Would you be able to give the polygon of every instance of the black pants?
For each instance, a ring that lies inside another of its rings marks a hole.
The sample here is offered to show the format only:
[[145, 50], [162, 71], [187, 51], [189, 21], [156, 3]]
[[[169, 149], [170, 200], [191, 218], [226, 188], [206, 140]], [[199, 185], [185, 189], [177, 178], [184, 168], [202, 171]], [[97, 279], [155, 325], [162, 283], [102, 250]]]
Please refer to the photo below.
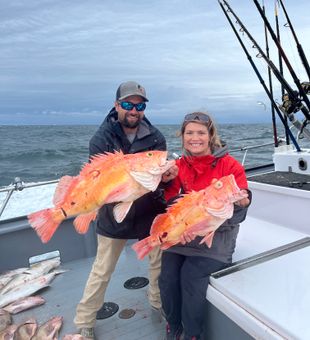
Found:
[[206, 292], [210, 274], [227, 266], [227, 264], [206, 257], [186, 256], [170, 252], [164, 252], [162, 256], [162, 262], [161, 273], [159, 279], [159, 285], [162, 303], [166, 318], [171, 328], [177, 329], [182, 323], [187, 336], [199, 336], [203, 330], [204, 308], [206, 301]]

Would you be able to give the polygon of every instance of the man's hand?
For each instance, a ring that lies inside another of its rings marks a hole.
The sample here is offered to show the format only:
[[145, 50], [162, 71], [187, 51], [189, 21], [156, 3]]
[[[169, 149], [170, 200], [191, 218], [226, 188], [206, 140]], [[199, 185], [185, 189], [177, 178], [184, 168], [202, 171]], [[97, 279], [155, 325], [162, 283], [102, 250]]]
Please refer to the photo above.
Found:
[[166, 183], [175, 178], [178, 174], [178, 170], [179, 170], [177, 166], [175, 165], [174, 165], [168, 169], [165, 173], [163, 173], [161, 181], [164, 183]]

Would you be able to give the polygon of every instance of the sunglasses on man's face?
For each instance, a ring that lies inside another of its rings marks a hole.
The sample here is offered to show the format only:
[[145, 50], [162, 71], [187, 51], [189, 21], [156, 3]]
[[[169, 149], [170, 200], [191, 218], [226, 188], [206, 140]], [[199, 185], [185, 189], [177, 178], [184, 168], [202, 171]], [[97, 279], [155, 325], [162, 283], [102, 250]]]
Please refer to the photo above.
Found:
[[209, 123], [210, 117], [208, 115], [201, 113], [190, 113], [185, 116], [184, 121], [195, 121], [195, 120], [207, 123], [208, 121]]
[[146, 108], [146, 103], [144, 102], [135, 104], [131, 102], [127, 101], [121, 101], [120, 104], [121, 108], [127, 111], [130, 111], [135, 107], [137, 111], [144, 111]]

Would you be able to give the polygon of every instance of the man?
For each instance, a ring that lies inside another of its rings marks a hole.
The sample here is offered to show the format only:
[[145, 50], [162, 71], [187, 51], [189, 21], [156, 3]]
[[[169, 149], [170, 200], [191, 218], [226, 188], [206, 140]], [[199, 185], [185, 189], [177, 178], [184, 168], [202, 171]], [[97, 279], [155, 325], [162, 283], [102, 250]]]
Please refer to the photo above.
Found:
[[[82, 299], [78, 305], [74, 321], [81, 335], [89, 339], [94, 339], [94, 328], [97, 312], [102, 306], [106, 289], [119, 257], [128, 239], [141, 239], [148, 236], [151, 224], [156, 215], [163, 212], [166, 206], [159, 189], [141, 197], [135, 201], [124, 221], [120, 223], [115, 222], [112, 211], [114, 204], [104, 205], [99, 211], [97, 219], [97, 235], [98, 244], [96, 257], [86, 285]], [[135, 153], [150, 150], [166, 150], [166, 142], [164, 136], [148, 121], [144, 115], [147, 100], [145, 89], [136, 82], [128, 81], [120, 85], [117, 90], [115, 104], [91, 140], [89, 146], [90, 156], [100, 153], [117, 151], [121, 150], [124, 154]], [[161, 309], [161, 303], [158, 285], [158, 278], [160, 273], [161, 255], [160, 248], [155, 248], [149, 256], [149, 287], [148, 296], [151, 306], [156, 309]], [[177, 176], [177, 167], [172, 167], [163, 176], [162, 181], [167, 182]]]

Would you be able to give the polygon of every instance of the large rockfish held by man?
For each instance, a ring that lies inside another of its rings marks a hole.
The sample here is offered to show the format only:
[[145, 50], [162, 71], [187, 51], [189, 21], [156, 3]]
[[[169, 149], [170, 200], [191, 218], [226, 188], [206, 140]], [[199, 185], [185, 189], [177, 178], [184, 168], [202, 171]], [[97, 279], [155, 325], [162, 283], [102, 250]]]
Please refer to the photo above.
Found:
[[130, 208], [134, 200], [151, 191], [155, 191], [161, 180], [162, 174], [172, 166], [176, 162], [173, 160], [167, 161], [167, 151], [149, 151], [133, 154], [124, 154], [120, 152], [101, 154], [96, 155], [91, 158], [90, 163], [85, 164], [77, 177], [65, 176], [61, 178], [55, 191], [53, 200], [54, 208], [46, 209], [28, 215], [28, 220], [30, 224], [36, 231], [44, 244], [49, 241], [61, 222], [67, 218], [77, 216], [73, 222], [76, 230], [80, 233], [84, 233], [88, 230], [90, 222], [95, 219], [99, 208], [105, 204], [121, 202], [115, 206], [113, 211], [115, 219], [119, 223], [124, 219]]
[[151, 251], [155, 246], [159, 246], [163, 250], [167, 249], [181, 241], [181, 235], [185, 232], [194, 235], [198, 235], [204, 237], [199, 244], [206, 243], [208, 247], [211, 247], [215, 230], [226, 220], [231, 218], [234, 210], [233, 203], [238, 201], [247, 196], [245, 192], [240, 190], [235, 181], [234, 175], [225, 176], [218, 180], [214, 179], [211, 184], [205, 189], [198, 191], [193, 191], [182, 196], [163, 214], [158, 215], [154, 220], [150, 232], [150, 236], [140, 241], [135, 243], [132, 247], [136, 252], [139, 259], [141, 259]]

